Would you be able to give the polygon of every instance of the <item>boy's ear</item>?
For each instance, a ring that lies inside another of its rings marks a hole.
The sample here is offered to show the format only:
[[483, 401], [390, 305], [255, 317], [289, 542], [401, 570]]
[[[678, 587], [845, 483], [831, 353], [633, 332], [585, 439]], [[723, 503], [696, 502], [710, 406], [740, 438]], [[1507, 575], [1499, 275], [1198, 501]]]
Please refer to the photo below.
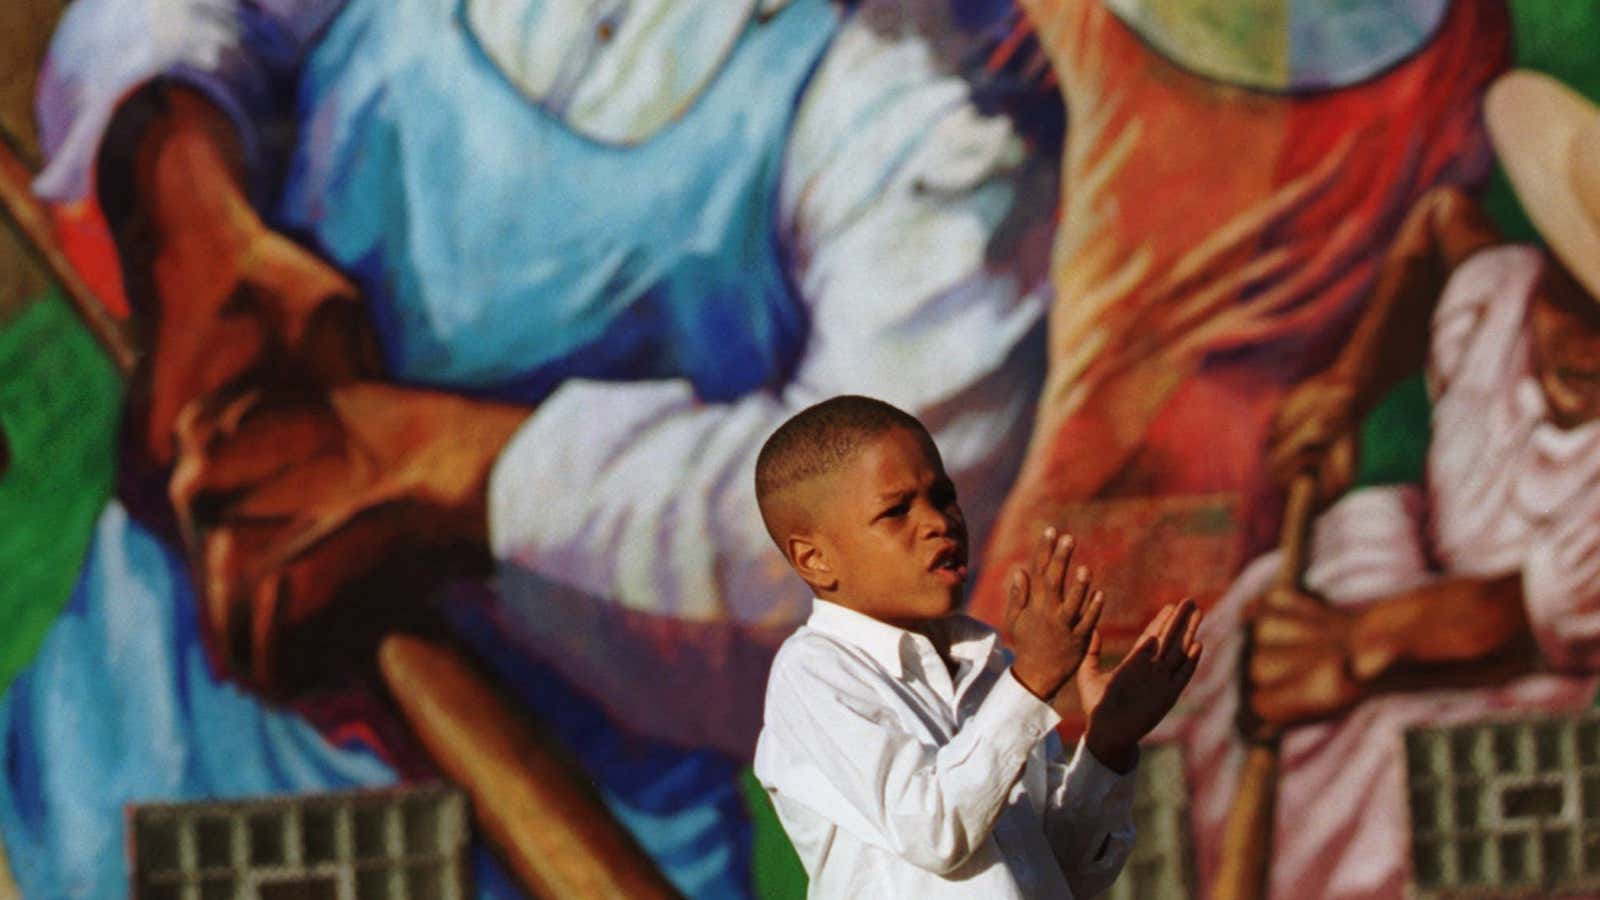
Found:
[[838, 581], [822, 548], [811, 538], [801, 535], [791, 535], [786, 542], [786, 551], [799, 576], [818, 591], [831, 591], [837, 587]]

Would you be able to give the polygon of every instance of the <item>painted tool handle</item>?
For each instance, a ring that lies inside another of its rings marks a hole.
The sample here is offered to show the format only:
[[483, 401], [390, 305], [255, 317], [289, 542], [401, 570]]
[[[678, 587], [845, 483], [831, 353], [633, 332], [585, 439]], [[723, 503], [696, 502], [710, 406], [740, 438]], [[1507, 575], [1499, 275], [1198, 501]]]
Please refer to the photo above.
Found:
[[[1268, 895], [1277, 787], [1279, 734], [1273, 733], [1247, 738], [1247, 750], [1225, 824], [1218, 872], [1211, 891], [1212, 900], [1264, 900]], [[1300, 474], [1290, 483], [1280, 535], [1281, 560], [1276, 582], [1279, 588], [1299, 588], [1304, 573], [1311, 521], [1317, 494], [1317, 480], [1310, 474]]]
[[648, 858], [604, 809], [588, 782], [567, 757], [526, 720], [525, 713], [490, 687], [486, 677], [447, 642], [394, 632], [382, 639], [377, 656], [383, 676], [408, 722], [442, 772], [468, 792], [478, 825], [523, 885], [536, 897], [650, 900], [679, 896]]

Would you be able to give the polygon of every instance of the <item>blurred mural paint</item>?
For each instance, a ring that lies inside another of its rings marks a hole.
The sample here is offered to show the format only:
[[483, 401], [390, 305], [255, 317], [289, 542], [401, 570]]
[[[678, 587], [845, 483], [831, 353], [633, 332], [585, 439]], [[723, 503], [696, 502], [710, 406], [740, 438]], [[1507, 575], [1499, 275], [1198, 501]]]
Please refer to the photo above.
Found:
[[[1502, 890], [1596, 892], [1585, 795], [1537, 785], [1587, 785], [1600, 650], [1600, 251], [1599, 6], [1550, 0], [913, 0], [278, 0], [17, 0], [0, 13], [0, 136], [35, 230], [0, 235], [0, 762], [0, 869], [25, 897], [124, 897], [131, 889], [127, 823], [173, 803], [254, 799], [293, 810], [336, 792], [457, 781], [475, 813], [468, 883], [479, 896], [581, 893], [537, 863], [549, 834], [569, 825], [591, 863], [630, 884], [697, 897], [799, 897], [805, 878], [748, 767], [770, 655], [809, 607], [757, 520], [750, 474], [760, 441], [792, 411], [838, 392], [873, 393], [913, 411], [935, 431], [983, 547], [971, 608], [992, 619], [1007, 569], [1046, 521], [1077, 533], [1108, 589], [1107, 636], [1118, 653], [1159, 604], [1192, 593], [1211, 609], [1203, 671], [1146, 756], [1138, 853], [1116, 896], [1208, 896], [1249, 870], [1258, 896], [1350, 898]], [[263, 831], [295, 866], [299, 818]], [[1250, 841], [1224, 837], [1240, 810], [1269, 814]], [[118, 322], [111, 349], [84, 322], [90, 307]], [[538, 819], [505, 813], [526, 797], [551, 798]], [[1280, 543], [1306, 524], [1303, 556]]]

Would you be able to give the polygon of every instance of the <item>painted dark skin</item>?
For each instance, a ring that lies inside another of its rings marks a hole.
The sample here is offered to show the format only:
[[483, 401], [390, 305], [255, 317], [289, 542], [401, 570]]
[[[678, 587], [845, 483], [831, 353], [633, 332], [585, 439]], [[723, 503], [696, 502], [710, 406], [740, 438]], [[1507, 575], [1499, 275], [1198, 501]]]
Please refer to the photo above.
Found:
[[[1354, 612], [1336, 609], [1308, 594], [1281, 590], [1259, 600], [1252, 610], [1252, 647], [1247, 686], [1251, 716], [1279, 727], [1335, 716], [1379, 693], [1499, 683], [1542, 666], [1527, 617], [1519, 572], [1491, 578], [1454, 577], [1385, 598]], [[1433, 310], [1452, 271], [1471, 255], [1500, 241], [1476, 204], [1454, 188], [1429, 193], [1406, 220], [1382, 272], [1369, 310], [1334, 366], [1290, 395], [1275, 425], [1270, 452], [1276, 474], [1286, 482], [1301, 470], [1316, 473], [1324, 503], [1347, 490], [1354, 472], [1357, 429], [1363, 416], [1399, 379], [1424, 365]], [[1560, 429], [1576, 428], [1600, 416], [1600, 306], [1553, 255], [1548, 254], [1529, 309], [1530, 361], [1552, 421]]]
[[221, 673], [269, 695], [293, 694], [299, 686], [284, 661], [321, 671], [311, 660], [325, 641], [292, 638], [358, 585], [391, 574], [395, 560], [428, 558], [436, 564], [406, 574], [404, 598], [421, 598], [440, 577], [488, 569], [486, 497], [489, 472], [503, 445], [532, 410], [392, 384], [386, 378], [356, 287], [328, 263], [263, 222], [245, 194], [242, 146], [228, 118], [199, 92], [157, 83], [126, 101], [112, 125], [99, 162], [100, 197], [121, 258], [126, 290], [145, 352], [129, 387], [124, 429], [124, 499], [141, 517], [176, 527], [187, 547], [203, 597], [204, 626], [212, 661]]
[[1600, 306], [1553, 256], [1543, 273], [1530, 315], [1531, 349], [1532, 361], [1551, 419], [1558, 427], [1569, 430], [1600, 418], [1600, 311]]

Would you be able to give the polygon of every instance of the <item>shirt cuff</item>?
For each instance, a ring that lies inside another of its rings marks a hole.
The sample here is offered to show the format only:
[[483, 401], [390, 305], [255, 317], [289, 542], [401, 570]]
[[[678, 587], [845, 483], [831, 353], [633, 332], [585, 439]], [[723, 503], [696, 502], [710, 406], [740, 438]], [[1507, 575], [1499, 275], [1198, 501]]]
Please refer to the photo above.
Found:
[[1125, 773], [1119, 773], [1104, 764], [1090, 752], [1081, 737], [1068, 770], [1065, 786], [1065, 795], [1070, 805], [1078, 810], [1102, 810], [1109, 812], [1121, 808], [1131, 809], [1138, 768], [1137, 755], [1134, 766]]
[[999, 750], [1007, 757], [1015, 757], [1019, 762], [1060, 723], [1061, 719], [1051, 706], [1041, 700], [1021, 684], [1009, 668], [996, 682], [973, 719], [981, 732], [989, 736]]

